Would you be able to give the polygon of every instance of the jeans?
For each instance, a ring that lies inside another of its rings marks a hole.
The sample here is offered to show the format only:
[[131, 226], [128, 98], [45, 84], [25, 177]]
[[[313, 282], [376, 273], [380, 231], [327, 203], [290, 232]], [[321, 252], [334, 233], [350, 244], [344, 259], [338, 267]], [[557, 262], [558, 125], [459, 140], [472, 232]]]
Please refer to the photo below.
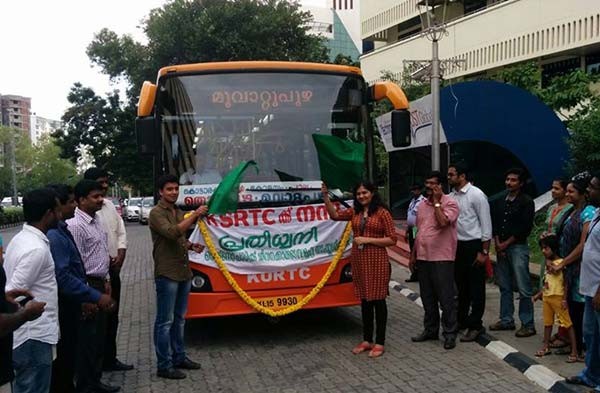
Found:
[[596, 389], [600, 391], [600, 311], [595, 311], [592, 302], [593, 297], [585, 296], [585, 307], [583, 323], [583, 339], [587, 348], [585, 360], [585, 367], [579, 376], [589, 384], [596, 385]]
[[513, 279], [516, 284], [520, 296], [519, 305], [519, 317], [523, 327], [534, 329], [534, 311], [532, 299], [532, 286], [529, 271], [529, 249], [527, 244], [514, 244], [505, 249], [505, 255], [499, 256], [496, 271], [501, 294], [500, 305], [500, 319], [502, 324], [507, 325], [514, 325]]
[[49, 392], [51, 380], [52, 366], [52, 344], [42, 342], [35, 340], [28, 340], [13, 350], [13, 364], [15, 371], [15, 378], [13, 382], [13, 393], [45, 393]]
[[184, 338], [184, 329], [185, 321], [184, 316], [187, 310], [188, 296], [191, 286], [191, 280], [180, 282], [161, 276], [155, 279], [157, 298], [157, 305], [156, 318], [154, 328], [154, 341], [157, 358], [157, 368], [160, 370], [168, 369], [181, 362], [185, 359]]
[[473, 330], [479, 330], [483, 328], [483, 324], [482, 319], [485, 311], [486, 289], [485, 285], [486, 279], [486, 271], [484, 265], [479, 265], [474, 263], [476, 259], [478, 252], [482, 251], [482, 244], [481, 240], [473, 240], [471, 241], [459, 241], [458, 244], [455, 263], [455, 279], [458, 292], [458, 323], [459, 329], [466, 328]]

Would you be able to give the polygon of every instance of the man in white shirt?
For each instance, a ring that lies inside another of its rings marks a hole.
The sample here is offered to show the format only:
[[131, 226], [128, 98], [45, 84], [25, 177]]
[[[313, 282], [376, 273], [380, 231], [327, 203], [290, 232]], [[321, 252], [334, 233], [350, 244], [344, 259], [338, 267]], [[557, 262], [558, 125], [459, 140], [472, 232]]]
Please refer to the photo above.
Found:
[[[407, 214], [407, 225], [406, 236], [409, 246], [411, 253], [414, 246], [415, 236], [416, 232], [417, 208], [421, 201], [426, 199], [422, 194], [423, 186], [415, 183], [411, 186], [410, 190], [412, 198], [409, 203]], [[409, 278], [404, 281], [408, 282], [418, 282], [418, 268], [415, 266]]]
[[466, 167], [460, 164], [450, 164], [447, 174], [449, 184], [454, 188], [449, 195], [459, 203], [459, 215], [457, 225], [458, 243], [455, 264], [455, 278], [458, 291], [458, 320], [459, 330], [468, 329], [465, 335], [461, 338], [461, 342], [468, 342], [475, 341], [480, 334], [484, 332], [482, 320], [485, 309], [485, 290], [486, 272], [485, 265], [488, 255], [492, 231], [490, 208], [487, 197], [483, 192], [468, 181], [468, 175]]
[[[100, 220], [108, 236], [108, 244], [110, 259], [110, 270], [109, 270], [111, 289], [111, 296], [116, 303], [114, 311], [107, 316], [106, 327], [106, 340], [104, 346], [104, 359], [103, 370], [108, 371], [125, 371], [134, 369], [133, 365], [129, 365], [122, 362], [117, 359], [116, 344], [121, 287], [120, 273], [126, 254], [127, 242], [125, 226], [122, 217], [118, 214], [114, 205], [109, 199], [104, 198], [102, 209], [96, 213]], [[89, 168], [84, 174], [84, 179], [92, 180], [98, 182], [101, 186], [106, 197], [109, 187], [109, 178], [106, 170], [99, 168]]]
[[45, 311], [40, 318], [26, 323], [14, 332], [13, 345], [13, 364], [15, 372], [13, 393], [47, 393], [50, 388], [53, 354], [55, 346], [59, 338], [58, 309], [58, 294], [54, 263], [46, 234], [49, 229], [55, 228], [60, 218], [59, 204], [54, 192], [49, 189], [37, 189], [26, 194], [23, 199], [23, 212], [26, 223], [23, 228], [12, 240], [7, 247], [4, 267], [7, 275], [7, 290], [22, 289], [29, 291], [36, 301], [46, 303]]

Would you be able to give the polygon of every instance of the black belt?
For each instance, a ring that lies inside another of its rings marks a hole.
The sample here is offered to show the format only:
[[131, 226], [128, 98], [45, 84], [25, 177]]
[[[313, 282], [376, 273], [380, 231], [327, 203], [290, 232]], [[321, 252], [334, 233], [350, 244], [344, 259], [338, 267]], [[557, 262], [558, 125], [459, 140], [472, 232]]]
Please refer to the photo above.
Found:
[[86, 276], [87, 281], [90, 286], [104, 293], [104, 286], [106, 282], [106, 279], [104, 278], [93, 276]]

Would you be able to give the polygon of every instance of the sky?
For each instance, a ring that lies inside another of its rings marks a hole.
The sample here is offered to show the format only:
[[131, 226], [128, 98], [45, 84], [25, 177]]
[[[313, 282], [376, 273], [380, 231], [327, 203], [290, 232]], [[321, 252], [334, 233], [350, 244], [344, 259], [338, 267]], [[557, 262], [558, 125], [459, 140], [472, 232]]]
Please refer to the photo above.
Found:
[[[0, 94], [25, 96], [32, 98], [32, 112], [39, 116], [59, 121], [64, 111], [68, 106], [67, 95], [74, 82], [80, 82], [85, 86], [92, 87], [97, 94], [101, 95], [116, 88], [124, 92], [124, 85], [110, 83], [108, 77], [102, 73], [99, 67], [92, 65], [85, 52], [95, 33], [106, 27], [120, 35], [130, 33], [137, 41], [145, 42], [143, 31], [139, 27], [152, 8], [157, 8], [168, 1], [165, 0], [0, 0]], [[327, 0], [303, 0], [302, 4], [325, 6]]]

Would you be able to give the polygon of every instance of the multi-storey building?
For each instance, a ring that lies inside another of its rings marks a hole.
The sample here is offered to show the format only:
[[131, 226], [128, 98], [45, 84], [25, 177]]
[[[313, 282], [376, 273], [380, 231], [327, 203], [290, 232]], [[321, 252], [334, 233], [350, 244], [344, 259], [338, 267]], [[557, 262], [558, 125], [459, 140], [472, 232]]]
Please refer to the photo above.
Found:
[[303, 6], [302, 9], [310, 12], [313, 16], [313, 22], [310, 26], [309, 32], [313, 34], [319, 34], [323, 36], [327, 39], [326, 45], [330, 50], [330, 56], [332, 61], [339, 53], [351, 57], [355, 62], [363, 51], [360, 27], [360, 0], [326, 0], [331, 6], [326, 7], [308, 6]]
[[38, 116], [35, 113], [30, 116], [30, 139], [32, 144], [37, 144], [40, 139], [43, 135], [47, 135], [51, 134], [62, 127], [62, 122], [57, 120], [53, 120]]
[[[459, 77], [474, 78], [509, 65], [525, 61], [537, 61], [542, 69], [543, 83], [554, 75], [577, 68], [582, 68], [588, 71], [597, 71], [600, 67], [600, 2], [593, 0], [470, 0], [468, 1], [452, 1], [447, 9], [447, 35], [439, 41], [439, 54], [442, 59], [464, 60], [464, 66], [452, 66], [445, 70], [444, 79], [450, 79]], [[399, 78], [403, 70], [403, 60], [425, 60], [431, 58], [431, 44], [420, 34], [421, 26], [418, 4], [420, 0], [364, 0], [361, 5], [361, 21], [362, 39], [374, 42], [374, 50], [361, 56], [361, 65], [367, 81], [379, 80], [383, 71], [389, 71]]]
[[0, 102], [1, 124], [5, 126], [21, 129], [28, 134], [30, 127], [30, 122], [31, 98], [14, 95], [0, 95]]

